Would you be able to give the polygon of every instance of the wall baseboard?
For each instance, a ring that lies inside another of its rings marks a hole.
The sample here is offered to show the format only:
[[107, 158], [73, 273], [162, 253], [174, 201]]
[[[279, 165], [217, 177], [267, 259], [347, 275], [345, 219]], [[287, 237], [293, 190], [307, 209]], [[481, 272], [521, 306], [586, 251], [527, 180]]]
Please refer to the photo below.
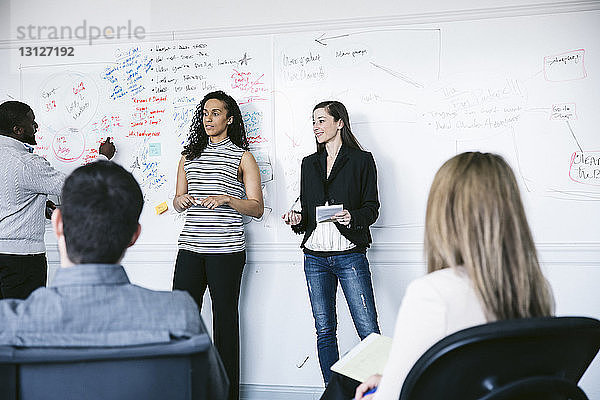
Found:
[[[541, 263], [549, 265], [559, 265], [600, 266], [600, 242], [591, 242], [587, 243], [540, 243], [536, 244]], [[400, 267], [404, 265], [412, 266], [424, 264], [422, 243], [374, 243], [368, 252], [370, 264], [382, 267]], [[280, 264], [303, 263], [303, 257], [302, 252], [297, 243], [256, 243], [247, 245], [247, 264]], [[173, 265], [177, 251], [177, 244], [153, 243], [138, 243], [127, 251], [124, 264], [143, 264], [148, 266], [157, 265]], [[59, 261], [57, 243], [47, 240], [46, 247], [49, 261]]]

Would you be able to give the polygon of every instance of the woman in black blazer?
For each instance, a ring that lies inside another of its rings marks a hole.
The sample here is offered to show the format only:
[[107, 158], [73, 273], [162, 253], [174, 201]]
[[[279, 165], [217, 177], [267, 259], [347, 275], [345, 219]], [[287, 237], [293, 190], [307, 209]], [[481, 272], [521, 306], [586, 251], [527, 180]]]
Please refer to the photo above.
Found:
[[[372, 241], [369, 228], [377, 219], [379, 207], [376, 166], [371, 153], [364, 151], [352, 133], [347, 110], [341, 102], [327, 101], [316, 105], [313, 110], [313, 129], [317, 144], [317, 152], [304, 158], [301, 167], [301, 212], [291, 211], [281, 217], [297, 234], [305, 233], [301, 246], [304, 252], [304, 267], [316, 330], [319, 359], [324, 382], [328, 383], [331, 373], [330, 368], [339, 358], [336, 331], [337, 324], [336, 305], [336, 295], [338, 280], [341, 285], [349, 307], [354, 324], [361, 339], [373, 332], [379, 333], [371, 276], [366, 251]], [[335, 215], [330, 222], [316, 223], [316, 207], [326, 205], [342, 205], [343, 210]]]

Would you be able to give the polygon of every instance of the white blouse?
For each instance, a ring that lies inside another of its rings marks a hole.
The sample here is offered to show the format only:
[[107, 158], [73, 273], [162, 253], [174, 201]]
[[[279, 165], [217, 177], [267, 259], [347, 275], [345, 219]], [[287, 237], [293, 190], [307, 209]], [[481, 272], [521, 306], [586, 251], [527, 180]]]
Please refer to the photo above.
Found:
[[426, 275], [413, 281], [408, 287], [398, 313], [390, 355], [379, 386], [375, 393], [374, 400], [397, 400], [399, 396], [404, 381], [409, 371], [422, 354], [438, 341], [448, 335], [463, 329], [488, 322], [484, 314], [484, 310], [467, 274], [463, 267], [442, 269]]
[[305, 247], [313, 251], [346, 251], [357, 246], [341, 234], [333, 222], [322, 222], [317, 224], [315, 229], [310, 236], [305, 244]]

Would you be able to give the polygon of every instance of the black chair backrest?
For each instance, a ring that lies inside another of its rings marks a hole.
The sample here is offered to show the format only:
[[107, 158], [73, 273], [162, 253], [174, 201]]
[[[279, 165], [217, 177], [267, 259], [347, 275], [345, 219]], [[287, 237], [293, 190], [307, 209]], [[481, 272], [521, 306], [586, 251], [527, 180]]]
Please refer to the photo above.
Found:
[[205, 392], [207, 358], [210, 340], [207, 334], [201, 334], [187, 339], [175, 340], [165, 343], [123, 347], [53, 348], [27, 348], [0, 346], [0, 400], [62, 399], [110, 400], [151, 399], [206, 399]]
[[600, 347], [600, 320], [582, 317], [548, 317], [500, 321], [461, 330], [439, 341], [420, 357], [405, 379], [399, 400], [425, 400], [438, 399], [451, 400], [566, 399], [588, 399], [578, 387], [577, 383], [597, 353]]

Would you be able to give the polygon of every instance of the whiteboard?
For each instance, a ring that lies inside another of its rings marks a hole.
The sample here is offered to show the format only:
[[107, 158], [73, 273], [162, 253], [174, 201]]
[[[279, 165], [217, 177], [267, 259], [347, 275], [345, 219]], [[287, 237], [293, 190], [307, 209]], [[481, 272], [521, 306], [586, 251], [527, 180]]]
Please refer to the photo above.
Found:
[[279, 102], [275, 102], [275, 128], [283, 134], [277, 144], [277, 153], [283, 155], [284, 183], [278, 189], [285, 193], [287, 202], [292, 203], [298, 192], [298, 171], [302, 157], [315, 151], [315, 142], [311, 127], [312, 107], [322, 100], [335, 99], [344, 103], [350, 112], [352, 130], [364, 148], [373, 153], [378, 169], [379, 193], [381, 201], [380, 216], [375, 226], [384, 227], [409, 228], [422, 225], [422, 201], [426, 196], [428, 187], [420, 183], [431, 179], [432, 168], [411, 169], [420, 155], [413, 149], [426, 148], [438, 159], [445, 159], [452, 151], [451, 142], [434, 136], [416, 134], [418, 100], [425, 85], [438, 79], [440, 68], [440, 29], [428, 29], [366, 30], [362, 29], [322, 34], [282, 35], [275, 38], [275, 85], [281, 93]]
[[[204, 94], [214, 90], [224, 90], [233, 96], [240, 106], [252, 151], [259, 165], [267, 213], [260, 220], [246, 219], [247, 224], [256, 226], [254, 237], [268, 239], [272, 231], [264, 227], [271, 218], [272, 198], [270, 187], [273, 177], [272, 165], [271, 88], [271, 39], [267, 37], [254, 37], [245, 44], [238, 39], [187, 40], [99, 47], [84, 63], [73, 65], [45, 65], [20, 68], [24, 100], [33, 106], [39, 126], [36, 151], [59, 169], [67, 172], [96, 158], [99, 144], [106, 137], [113, 137], [117, 147], [116, 161], [132, 172], [142, 187], [145, 203], [142, 218], [142, 242], [173, 242], [181, 228], [184, 214], [176, 213], [171, 206], [175, 191], [177, 167], [194, 113]], [[158, 216], [155, 206], [167, 201], [170, 210]]]
[[354, 133], [365, 149], [373, 153], [378, 169], [381, 212], [373, 230], [376, 242], [418, 242], [422, 241], [426, 199], [433, 176], [442, 162], [458, 152], [470, 150], [491, 151], [503, 154], [516, 172], [535, 239], [539, 242], [600, 242], [600, 136], [597, 132], [600, 121], [599, 55], [600, 13], [596, 11], [567, 14], [489, 19], [404, 27], [381, 27], [213, 38], [76, 46], [77, 60], [33, 61], [18, 70], [21, 98], [33, 106], [40, 126], [37, 151], [64, 172], [93, 159], [100, 139], [113, 136], [118, 147], [117, 161], [133, 172], [143, 188], [146, 203], [142, 218], [142, 242], [174, 243], [182, 224], [182, 216], [172, 210], [157, 216], [153, 208], [165, 200], [170, 207], [174, 192], [177, 164], [195, 107], [206, 92], [222, 88], [240, 103], [255, 158], [259, 164], [265, 200], [265, 215], [259, 220], [246, 218], [249, 243], [298, 242], [298, 237], [282, 224], [279, 216], [290, 208], [299, 193], [299, 168], [302, 158], [316, 150], [310, 122], [313, 104], [328, 99], [341, 100], [348, 108]]
[[314, 104], [331, 97], [347, 104], [357, 139], [374, 155], [378, 167], [381, 214], [373, 229], [376, 242], [422, 241], [426, 200], [430, 184], [437, 169], [447, 159], [458, 152], [475, 150], [497, 152], [505, 157], [517, 175], [535, 239], [547, 242], [591, 242], [600, 240], [600, 137], [598, 133], [600, 92], [597, 38], [600, 34], [599, 12], [568, 14], [448, 23], [414, 29], [361, 29], [309, 34], [280, 35], [275, 37], [275, 82], [278, 92], [275, 102], [275, 130], [282, 135], [277, 144], [277, 154], [283, 154], [284, 184], [277, 187], [289, 203], [297, 191], [298, 165], [302, 155], [315, 150], [310, 127], [310, 113]]

